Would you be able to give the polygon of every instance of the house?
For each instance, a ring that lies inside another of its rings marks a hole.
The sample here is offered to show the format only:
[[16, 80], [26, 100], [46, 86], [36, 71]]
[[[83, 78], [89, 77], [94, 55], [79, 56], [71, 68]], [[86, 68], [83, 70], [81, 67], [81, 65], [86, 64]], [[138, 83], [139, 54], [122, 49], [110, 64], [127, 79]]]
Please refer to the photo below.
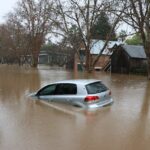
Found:
[[147, 63], [147, 59], [143, 46], [127, 45], [121, 45], [117, 46], [114, 46], [113, 49], [113, 53], [111, 57], [111, 71], [114, 73], [146, 73], [147, 71], [146, 72]]
[[50, 58], [49, 54], [45, 51], [40, 51], [40, 53], [38, 59], [38, 64], [50, 64]]
[[[95, 70], [102, 70], [107, 63], [110, 62], [110, 57], [112, 54], [113, 53], [109, 50], [115, 46], [113, 45], [119, 45], [122, 43], [119, 41], [109, 41], [107, 45], [107, 46], [102, 53], [102, 54], [99, 59], [99, 60], [96, 64], [95, 66]], [[92, 56], [92, 59], [95, 59], [101, 51], [102, 50], [104, 46], [106, 41], [93, 39], [91, 42], [91, 48], [90, 52]], [[77, 56], [77, 53], [75, 56], [75, 64], [74, 68], [78, 70], [79, 70], [83, 69], [81, 67], [80, 60], [83, 62], [84, 65], [85, 63], [85, 50], [84, 46], [81, 46], [81, 48]], [[79, 58], [80, 56], [80, 59]]]
[[72, 61], [74, 57], [70, 50], [70, 49], [63, 50], [55, 49], [57, 50], [53, 50], [45, 51], [47, 50], [40, 51], [40, 53], [38, 59], [38, 63], [41, 64], [46, 64], [51, 66], [56, 65], [54, 66], [64, 67], [68, 69], [72, 69], [73, 67], [74, 62]]

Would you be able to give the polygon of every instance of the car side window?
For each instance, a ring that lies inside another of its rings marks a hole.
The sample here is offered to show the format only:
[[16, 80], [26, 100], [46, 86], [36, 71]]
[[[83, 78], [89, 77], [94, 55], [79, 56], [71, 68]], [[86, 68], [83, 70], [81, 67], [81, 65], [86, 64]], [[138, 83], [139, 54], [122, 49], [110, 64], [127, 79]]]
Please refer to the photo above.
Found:
[[77, 94], [77, 88], [76, 84], [71, 84], [65, 83], [67, 84], [63, 83], [65, 84], [58, 84], [56, 88], [55, 95], [73, 95]]
[[54, 85], [49, 85], [40, 90], [40, 91], [36, 94], [41, 96], [48, 95], [54, 95], [56, 87], [56, 84], [52, 84]]

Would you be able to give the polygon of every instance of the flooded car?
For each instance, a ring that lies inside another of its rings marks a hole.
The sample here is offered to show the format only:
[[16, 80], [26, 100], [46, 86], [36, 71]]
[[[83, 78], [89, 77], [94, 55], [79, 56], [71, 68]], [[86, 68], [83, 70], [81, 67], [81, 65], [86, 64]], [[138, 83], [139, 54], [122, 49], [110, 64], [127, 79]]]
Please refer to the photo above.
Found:
[[85, 108], [96, 108], [104, 106], [112, 103], [113, 101], [113, 100], [111, 96], [111, 91], [101, 82], [103, 81], [92, 79], [79, 79], [77, 80], [68, 80], [56, 82], [45, 86], [31, 96], [37, 97], [35, 98], [39, 99], [44, 100], [48, 102], [53, 102], [51, 101], [60, 102], [66, 102], [71, 104], [77, 106]]

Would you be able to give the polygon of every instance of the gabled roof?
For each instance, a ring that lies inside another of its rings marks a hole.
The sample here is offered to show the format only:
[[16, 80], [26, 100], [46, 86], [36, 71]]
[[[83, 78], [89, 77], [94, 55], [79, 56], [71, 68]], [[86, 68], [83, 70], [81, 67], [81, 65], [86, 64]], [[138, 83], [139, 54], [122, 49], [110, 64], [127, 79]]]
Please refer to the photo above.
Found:
[[[93, 38], [91, 48], [91, 52], [89, 53], [94, 54], [98, 55], [101, 51], [106, 41], [100, 40], [94, 40]], [[109, 41], [107, 46], [103, 52], [102, 54], [105, 55], [110, 55], [113, 53], [108, 50], [113, 47], [115, 46], [113, 45], [120, 45], [121, 44], [120, 41]]]
[[128, 45], [122, 45], [121, 47], [124, 49], [131, 58], [135, 58], [146, 59], [147, 58], [145, 53], [144, 48], [143, 46]]

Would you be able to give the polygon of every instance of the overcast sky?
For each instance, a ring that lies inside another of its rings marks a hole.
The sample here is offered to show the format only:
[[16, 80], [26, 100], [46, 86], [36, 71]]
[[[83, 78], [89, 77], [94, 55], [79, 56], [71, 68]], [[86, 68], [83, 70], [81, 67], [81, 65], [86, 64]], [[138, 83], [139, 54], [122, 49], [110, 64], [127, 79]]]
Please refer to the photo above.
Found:
[[15, 5], [18, 0], [0, 0], [0, 23], [4, 22], [5, 18], [3, 17], [12, 10], [14, 9], [12, 8], [16, 6]]
[[[0, 23], [3, 23], [5, 20], [5, 15], [11, 11], [12, 11], [15, 6], [15, 5], [18, 0], [0, 0]], [[120, 30], [123, 29], [129, 32], [130, 31], [131, 31], [130, 27], [126, 26], [127, 25], [122, 25], [120, 28]]]

